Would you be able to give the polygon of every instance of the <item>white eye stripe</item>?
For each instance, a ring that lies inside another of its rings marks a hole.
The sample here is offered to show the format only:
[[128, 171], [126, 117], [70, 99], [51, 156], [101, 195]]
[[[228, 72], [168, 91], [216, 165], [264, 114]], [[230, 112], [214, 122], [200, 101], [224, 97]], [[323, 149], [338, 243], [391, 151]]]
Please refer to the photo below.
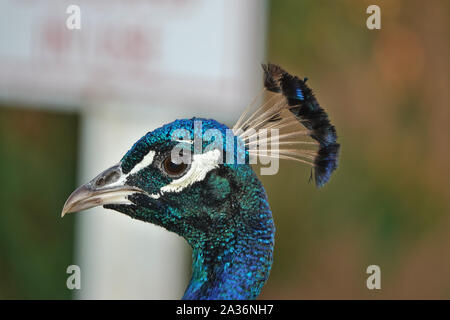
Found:
[[160, 189], [161, 193], [168, 192], [179, 192], [188, 186], [196, 182], [201, 181], [206, 177], [207, 173], [214, 169], [218, 167], [220, 156], [221, 158], [221, 153], [218, 149], [214, 149], [203, 154], [194, 154], [192, 163], [190, 168], [186, 174], [178, 179], [174, 180], [170, 183]]
[[194, 141], [192, 140], [182, 140], [176, 139], [178, 140], [173, 140], [180, 143], [194, 144]]
[[[166, 192], [179, 192], [195, 182], [202, 181], [210, 171], [218, 167], [219, 161], [221, 157], [221, 153], [218, 149], [214, 149], [203, 154], [194, 154], [191, 166], [187, 173], [178, 179], [174, 180], [170, 183], [160, 189], [160, 194], [153, 194], [149, 195], [151, 198], [158, 199], [160, 195]], [[129, 176], [137, 173], [152, 164], [155, 156], [155, 151], [150, 151], [128, 174], [123, 174], [117, 181], [107, 186], [110, 187], [117, 185], [123, 185]], [[125, 196], [124, 200], [124, 204], [131, 204]]]
[[154, 159], [155, 153], [155, 151], [149, 151], [147, 155], [145, 155], [143, 159], [133, 167], [133, 169], [125, 176], [128, 176], [136, 173], [152, 164]]
[[155, 155], [155, 151], [148, 151], [150, 152], [146, 155], [144, 157], [141, 161], [141, 162], [137, 163], [131, 171], [126, 174], [123, 174], [122, 171], [120, 164], [118, 164], [118, 165], [120, 169], [121, 175], [119, 179], [113, 183], [107, 185], [104, 187], [108, 187], [108, 188], [116, 186], [121, 186], [125, 184], [125, 182], [130, 175], [138, 173], [141, 170], [153, 163], [153, 160]]

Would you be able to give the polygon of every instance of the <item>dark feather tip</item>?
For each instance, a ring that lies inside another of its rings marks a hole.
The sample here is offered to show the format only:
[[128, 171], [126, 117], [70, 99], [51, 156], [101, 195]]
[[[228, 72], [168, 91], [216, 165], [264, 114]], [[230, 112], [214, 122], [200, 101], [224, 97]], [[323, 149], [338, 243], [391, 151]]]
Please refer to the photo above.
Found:
[[327, 146], [321, 147], [318, 152], [318, 154], [315, 160], [315, 181], [317, 187], [321, 187], [326, 184], [329, 180], [333, 171], [337, 169], [338, 165], [338, 160], [340, 145], [336, 143]]
[[307, 78], [302, 80], [295, 76], [291, 75], [278, 66], [270, 63], [263, 66], [264, 74], [264, 85], [266, 89], [272, 92], [280, 92], [286, 99], [291, 111], [303, 126], [310, 130], [310, 136], [319, 143], [319, 147], [318, 154], [315, 160], [315, 178], [316, 184], [319, 188], [329, 181], [332, 172], [337, 168], [340, 145], [337, 142], [337, 135], [335, 127], [332, 125], [326, 112], [319, 104], [312, 91], [306, 84]]

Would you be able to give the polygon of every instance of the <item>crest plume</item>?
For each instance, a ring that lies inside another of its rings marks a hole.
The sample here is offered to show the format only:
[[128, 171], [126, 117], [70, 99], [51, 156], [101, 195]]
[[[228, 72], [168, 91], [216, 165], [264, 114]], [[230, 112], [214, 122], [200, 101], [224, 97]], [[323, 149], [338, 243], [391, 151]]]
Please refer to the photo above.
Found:
[[[263, 141], [255, 142], [255, 130], [268, 129], [279, 129], [278, 154], [274, 155], [283, 159], [299, 161], [313, 166], [315, 183], [319, 187], [323, 186], [330, 178], [331, 174], [337, 167], [340, 146], [337, 142], [337, 135], [335, 127], [331, 124], [327, 114], [317, 101], [312, 91], [306, 84], [307, 79], [302, 80], [295, 76], [291, 75], [278, 66], [270, 63], [262, 66], [264, 71], [264, 91], [270, 95], [265, 103], [253, 113], [249, 117], [247, 109], [233, 128], [234, 133], [242, 138], [251, 155], [271, 156], [266, 150], [252, 149], [262, 142], [270, 142], [272, 138], [267, 138]], [[310, 142], [304, 139], [310, 137]]]

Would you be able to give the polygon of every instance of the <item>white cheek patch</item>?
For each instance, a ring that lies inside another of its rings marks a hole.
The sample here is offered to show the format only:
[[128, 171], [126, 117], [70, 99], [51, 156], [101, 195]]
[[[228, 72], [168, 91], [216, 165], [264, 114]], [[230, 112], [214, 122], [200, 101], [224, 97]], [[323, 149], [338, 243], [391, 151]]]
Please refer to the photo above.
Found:
[[160, 189], [161, 193], [168, 192], [179, 192], [190, 185], [196, 182], [202, 181], [206, 177], [207, 173], [214, 169], [218, 167], [220, 156], [221, 158], [221, 153], [218, 149], [214, 149], [203, 154], [194, 154], [190, 169], [185, 175], [178, 179], [174, 180], [169, 184], [165, 186]]

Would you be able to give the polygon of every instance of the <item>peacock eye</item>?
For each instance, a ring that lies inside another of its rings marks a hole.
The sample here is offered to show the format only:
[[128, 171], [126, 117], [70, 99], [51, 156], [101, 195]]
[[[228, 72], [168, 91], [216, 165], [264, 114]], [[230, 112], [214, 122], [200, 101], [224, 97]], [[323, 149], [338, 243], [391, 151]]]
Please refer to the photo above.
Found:
[[173, 162], [171, 156], [168, 156], [163, 162], [163, 168], [167, 174], [175, 176], [177, 176], [183, 173], [184, 173], [188, 166], [187, 164], [183, 163], [177, 164]]

